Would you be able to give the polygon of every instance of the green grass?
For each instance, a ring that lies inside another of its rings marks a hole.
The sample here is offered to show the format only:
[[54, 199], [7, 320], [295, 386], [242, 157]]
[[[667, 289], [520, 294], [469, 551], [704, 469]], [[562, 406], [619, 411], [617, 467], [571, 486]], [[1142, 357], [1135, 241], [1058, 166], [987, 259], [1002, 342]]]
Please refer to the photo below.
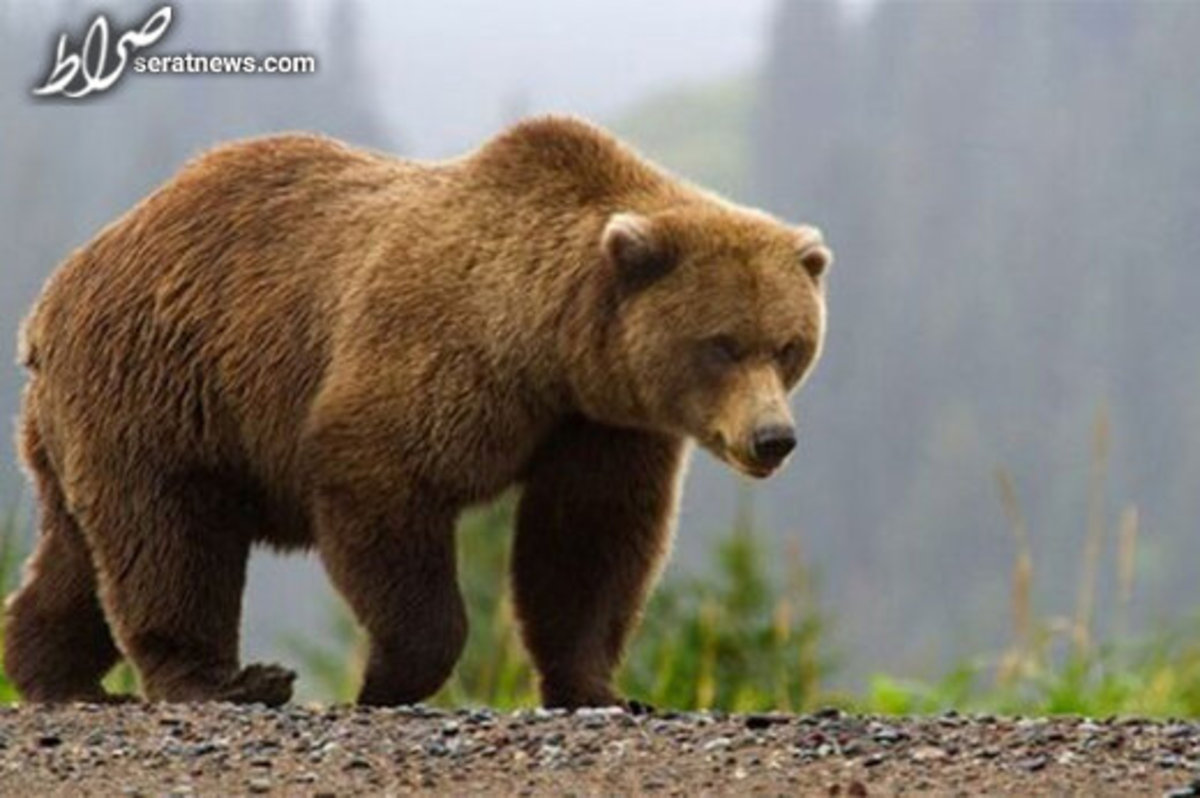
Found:
[[926, 714], [950, 710], [1030, 716], [1065, 715], [1090, 717], [1133, 716], [1172, 718], [1200, 717], [1200, 623], [1191, 623], [1173, 633], [1161, 632], [1151, 644], [1105, 648], [1084, 656], [1072, 656], [1057, 665], [1006, 683], [996, 683], [993, 668], [985, 664], [961, 665], [936, 682], [897, 679], [881, 674], [872, 679], [864, 695], [843, 701], [845, 706], [858, 711], [900, 715]]
[[[21, 554], [18, 543], [18, 521], [15, 508], [0, 515], [0, 592], [6, 597], [16, 586], [18, 577]], [[0, 704], [7, 704], [16, 701], [18, 697], [15, 688], [0, 667]], [[0, 644], [4, 638], [4, 616], [0, 613]]]
[[695, 576], [667, 578], [652, 598], [620, 679], [627, 693], [657, 706], [685, 709], [717, 708], [731, 711], [804, 710], [819, 701], [821, 680], [831, 668], [819, 645], [824, 625], [807, 572], [798, 556], [789, 556], [783, 574], [773, 574], [767, 566], [773, 553], [754, 526], [748, 502], [744, 501], [733, 527], [714, 540], [706, 569]]

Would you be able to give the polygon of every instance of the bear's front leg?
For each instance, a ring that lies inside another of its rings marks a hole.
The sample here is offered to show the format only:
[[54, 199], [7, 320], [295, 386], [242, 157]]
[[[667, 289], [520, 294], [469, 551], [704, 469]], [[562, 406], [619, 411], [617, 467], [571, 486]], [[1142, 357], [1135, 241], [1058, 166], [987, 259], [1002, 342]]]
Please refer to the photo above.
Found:
[[[358, 702], [370, 705], [415, 704], [435, 693], [450, 675], [466, 642], [467, 618], [457, 580], [454, 533], [459, 506], [430, 485], [430, 451], [446, 455], [450, 445], [433, 434], [444, 427], [429, 426], [437, 416], [430, 407], [420, 405], [433, 394], [424, 389], [414, 394], [395, 393], [393, 383], [378, 378], [378, 356], [346, 357], [334, 378], [326, 384], [312, 411], [300, 452], [309, 485], [316, 547], [329, 576], [369, 636], [369, 656]], [[388, 340], [401, 349], [384, 358], [393, 370], [403, 371], [404, 340], [394, 335]]]
[[628, 638], [669, 547], [683, 447], [680, 440], [650, 433], [616, 429], [580, 421], [559, 430], [537, 455], [521, 499], [513, 562], [514, 591], [525, 642], [539, 669], [544, 704], [563, 707], [624, 705], [611, 683]]
[[316, 498], [317, 544], [323, 562], [333, 582], [369, 635], [369, 656], [358, 702], [369, 705], [396, 705], [416, 703], [434, 694], [450, 675], [465, 643], [468, 622], [457, 583], [454, 546], [454, 512], [417, 499], [387, 501], [387, 507], [380, 507], [382, 494], [360, 493], [361, 485], [354, 488], [321, 490]]

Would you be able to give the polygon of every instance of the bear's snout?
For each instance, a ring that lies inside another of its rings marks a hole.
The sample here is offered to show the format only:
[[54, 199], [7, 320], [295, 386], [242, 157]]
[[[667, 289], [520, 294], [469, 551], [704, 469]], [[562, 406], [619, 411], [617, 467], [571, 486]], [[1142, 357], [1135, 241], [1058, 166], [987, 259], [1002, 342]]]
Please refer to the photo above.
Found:
[[792, 425], [773, 423], [756, 428], [752, 435], [751, 453], [757, 465], [767, 469], [775, 469], [793, 450], [797, 443], [795, 430]]

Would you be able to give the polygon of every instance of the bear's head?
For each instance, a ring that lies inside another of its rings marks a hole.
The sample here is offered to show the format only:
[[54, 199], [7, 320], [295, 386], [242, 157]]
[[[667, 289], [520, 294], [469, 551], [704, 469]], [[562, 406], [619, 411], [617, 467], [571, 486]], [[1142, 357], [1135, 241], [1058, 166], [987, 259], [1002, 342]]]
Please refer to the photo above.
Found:
[[609, 217], [601, 235], [600, 250], [617, 288], [612, 333], [616, 337], [612, 375], [629, 398], [627, 406], [637, 425], [690, 438], [736, 469], [754, 477], [767, 477], [783, 463], [796, 444], [796, 432], [787, 397], [804, 381], [820, 355], [825, 327], [825, 273], [833, 258], [819, 231], [808, 226], [790, 227], [765, 214], [715, 203], [683, 206], [652, 213], [619, 212]]

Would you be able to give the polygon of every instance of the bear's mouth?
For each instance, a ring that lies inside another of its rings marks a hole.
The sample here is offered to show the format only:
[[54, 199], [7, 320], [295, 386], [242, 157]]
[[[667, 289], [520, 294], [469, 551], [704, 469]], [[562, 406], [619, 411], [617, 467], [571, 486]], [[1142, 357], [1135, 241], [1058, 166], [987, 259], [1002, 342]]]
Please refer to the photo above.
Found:
[[723, 436], [715, 435], [699, 441], [702, 446], [720, 460], [738, 472], [756, 479], [764, 479], [773, 475], [781, 463], [770, 465], [760, 464], [742, 456], [725, 442]]
[[735, 457], [729, 457], [724, 460], [740, 472], [756, 479], [764, 479], [773, 475], [779, 466], [766, 466], [750, 463]]

